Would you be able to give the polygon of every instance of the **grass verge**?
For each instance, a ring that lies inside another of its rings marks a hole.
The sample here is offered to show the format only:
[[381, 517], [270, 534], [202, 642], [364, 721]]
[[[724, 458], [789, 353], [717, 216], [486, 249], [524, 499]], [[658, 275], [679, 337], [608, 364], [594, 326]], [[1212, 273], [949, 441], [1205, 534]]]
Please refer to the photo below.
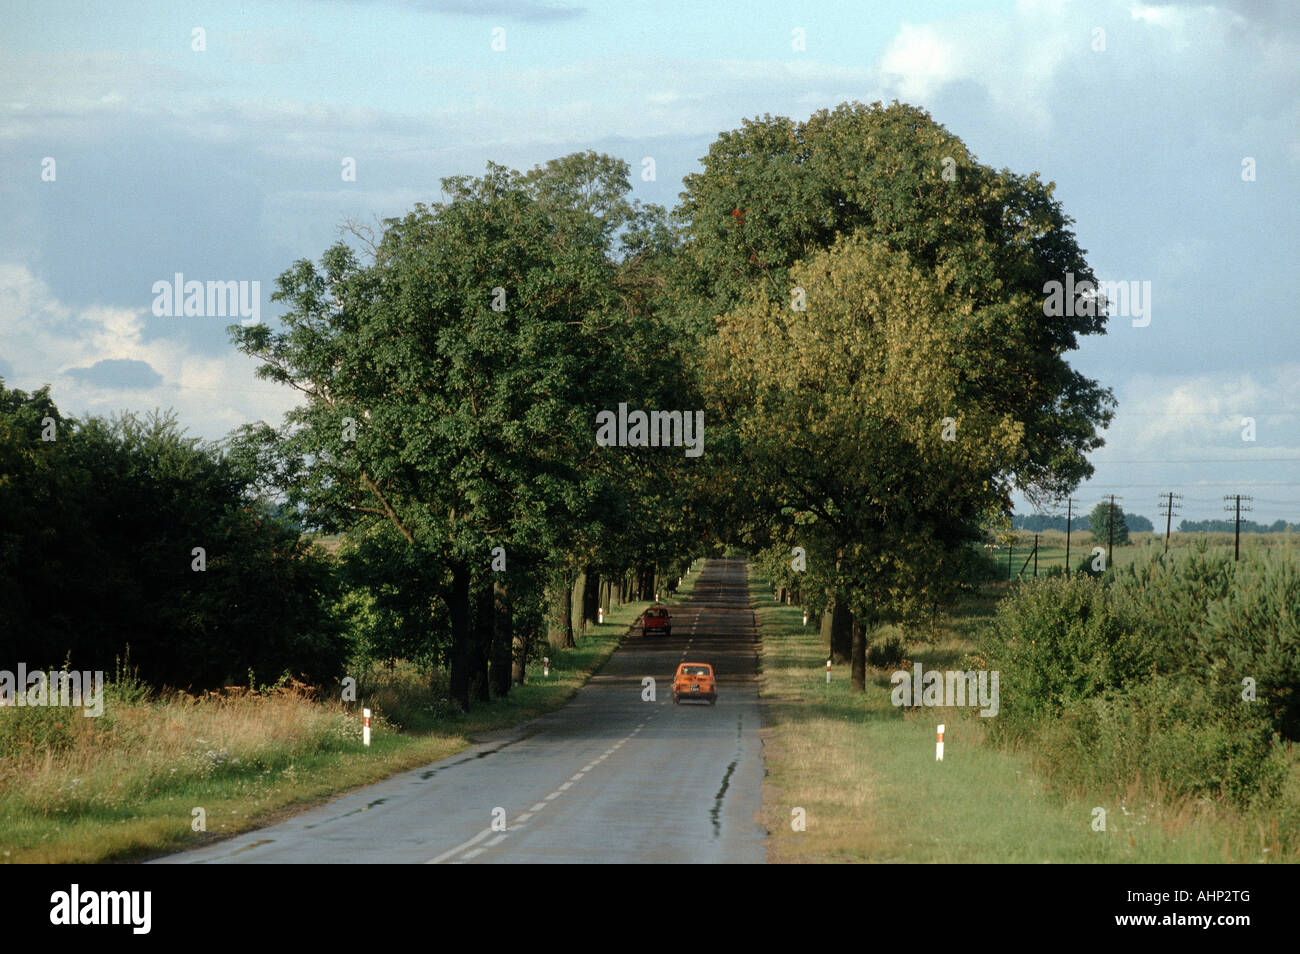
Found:
[[[984, 743], [983, 721], [970, 710], [947, 708], [905, 710], [892, 706], [889, 672], [869, 669], [866, 694], [850, 693], [847, 666], [835, 667], [830, 685], [825, 682], [825, 653], [814, 621], [803, 627], [801, 608], [776, 604], [763, 581], [751, 578], [750, 593], [759, 622], [762, 647], [761, 695], [766, 779], [763, 800], [764, 823], [769, 832], [770, 862], [1186, 863], [1284, 861], [1276, 852], [1277, 822], [1239, 814], [1214, 802], [1171, 802], [1138, 782], [1119, 792], [1095, 793], [1054, 790], [1035, 769], [1032, 753], [1009, 751]], [[940, 627], [932, 642], [912, 648], [902, 669], [920, 661], [926, 669], [952, 667], [972, 646], [970, 632], [994, 608], [991, 600], [964, 607]], [[935, 731], [945, 722], [945, 761], [935, 762]], [[792, 830], [793, 809], [804, 809], [807, 830]], [[1105, 831], [1094, 830], [1099, 808], [1105, 810]]]

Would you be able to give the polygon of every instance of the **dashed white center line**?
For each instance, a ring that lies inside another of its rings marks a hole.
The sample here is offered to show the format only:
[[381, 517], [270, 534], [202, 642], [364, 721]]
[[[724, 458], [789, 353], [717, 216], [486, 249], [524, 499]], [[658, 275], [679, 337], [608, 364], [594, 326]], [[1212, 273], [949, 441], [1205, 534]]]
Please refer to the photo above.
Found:
[[489, 827], [472, 838], [430, 860], [427, 864], [435, 864], [440, 862], [479, 842], [493, 834], [492, 830]]
[[[654, 715], [644, 720], [625, 737], [614, 744], [598, 758], [589, 763], [580, 771], [559, 786], [557, 790], [545, 796], [544, 800], [533, 805], [529, 811], [518, 816], [515, 821], [515, 826], [521, 826], [546, 807], [546, 804], [557, 798], [597, 765], [602, 762], [640, 732]], [[429, 864], [439, 863], [463, 852], [460, 858], [454, 863], [462, 863], [483, 853], [487, 848], [496, 846], [506, 839], [508, 832], [499, 833], [481, 848], [470, 848], [474, 845], [493, 834], [492, 829], [486, 829], [467, 841], [427, 862]]]

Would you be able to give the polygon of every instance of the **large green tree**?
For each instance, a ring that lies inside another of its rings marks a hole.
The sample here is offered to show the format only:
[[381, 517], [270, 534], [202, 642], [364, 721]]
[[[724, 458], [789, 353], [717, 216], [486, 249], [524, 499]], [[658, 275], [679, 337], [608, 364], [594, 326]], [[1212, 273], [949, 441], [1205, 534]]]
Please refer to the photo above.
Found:
[[[321, 270], [303, 260], [281, 277], [275, 299], [289, 306], [280, 329], [231, 327], [240, 348], [263, 363], [258, 373], [296, 388], [308, 398], [277, 433], [262, 427], [245, 435], [271, 465], [270, 476], [317, 526], [363, 535], [384, 521], [411, 547], [429, 554], [447, 573], [440, 601], [451, 624], [441, 656], [449, 666], [452, 701], [467, 708], [472, 694], [484, 699], [492, 659], [497, 661], [497, 689], [509, 688], [509, 656], [491, 606], [509, 607], [508, 588], [531, 606], [557, 569], [570, 581], [597, 545], [601, 526], [617, 512], [618, 487], [596, 454], [594, 414], [640, 396], [648, 292], [640, 264], [665, 234], [658, 212], [630, 201], [626, 163], [586, 152], [553, 161], [524, 174], [492, 164], [483, 176], [443, 179], [447, 199], [388, 222], [369, 265], [340, 243], [325, 253]], [[426, 621], [431, 642], [438, 638], [432, 605]], [[492, 567], [503, 551], [507, 576]]]
[[1113, 505], [1109, 500], [1098, 503], [1089, 515], [1089, 526], [1093, 541], [1104, 545], [1117, 544], [1127, 544], [1129, 540], [1129, 529], [1122, 508], [1118, 505]]
[[1063, 357], [1080, 335], [1102, 331], [1104, 315], [1044, 316], [1044, 286], [1072, 271], [1079, 281], [1092, 277], [1048, 184], [978, 164], [956, 138], [915, 107], [851, 104], [816, 114], [805, 123], [767, 117], [717, 139], [699, 176], [689, 177], [678, 216], [686, 238], [681, 302], [697, 296], [717, 318], [703, 369], [706, 386], [734, 432], [747, 483], [777, 490], [780, 513], [811, 514], [818, 523], [823, 575], [854, 616], [854, 684], [863, 686], [866, 631], [882, 618], [914, 616], [948, 592], [981, 521], [1009, 507], [1012, 486], [1035, 498], [1058, 495], [1092, 472], [1084, 454], [1102, 443], [1096, 429], [1111, 419], [1110, 393], [1071, 369]]
[[979, 164], [958, 138], [914, 106], [849, 103], [816, 113], [805, 122], [767, 116], [718, 137], [703, 160], [703, 172], [689, 176], [675, 215], [686, 245], [677, 285], [680, 304], [707, 335], [713, 319], [754, 296], [791, 306], [798, 286], [789, 276], [792, 266], [847, 235], [876, 239], [935, 280], [939, 293], [966, 318], [950, 327], [949, 349], [957, 362], [962, 393], [986, 395], [1013, 414], [1026, 430], [1014, 466], [1015, 485], [1032, 500], [1046, 500], [1066, 492], [1093, 472], [1084, 455], [1102, 444], [1095, 428], [1109, 422], [1113, 400], [1110, 392], [1071, 368], [1063, 355], [1077, 347], [1078, 336], [1103, 332], [1106, 316], [1080, 309], [1073, 315], [1049, 318], [1044, 315], [1044, 285], [1073, 273], [1076, 283], [1095, 280], [1049, 182]]

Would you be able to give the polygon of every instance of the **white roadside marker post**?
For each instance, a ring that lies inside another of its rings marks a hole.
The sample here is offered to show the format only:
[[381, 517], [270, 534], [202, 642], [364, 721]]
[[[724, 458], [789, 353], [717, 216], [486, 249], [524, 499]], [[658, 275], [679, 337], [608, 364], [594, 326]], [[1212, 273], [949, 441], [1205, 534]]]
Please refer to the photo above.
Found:
[[371, 742], [371, 727], [370, 723], [371, 715], [371, 710], [368, 708], [363, 708], [363, 742], [365, 746], [370, 746]]
[[544, 656], [543, 661], [544, 665], [543, 672], [544, 677], [549, 677], [549, 657]]
[[939, 724], [937, 728], [936, 757], [936, 761], [943, 761], [944, 753], [944, 738], [945, 724]]
[[807, 610], [804, 610], [803, 615], [803, 625], [806, 627], [808, 623], [808, 615]]
[[598, 607], [598, 623], [603, 625], [603, 607]]
[[829, 685], [831, 681], [831, 673], [832, 663], [829, 658], [826, 663], [826, 683]]

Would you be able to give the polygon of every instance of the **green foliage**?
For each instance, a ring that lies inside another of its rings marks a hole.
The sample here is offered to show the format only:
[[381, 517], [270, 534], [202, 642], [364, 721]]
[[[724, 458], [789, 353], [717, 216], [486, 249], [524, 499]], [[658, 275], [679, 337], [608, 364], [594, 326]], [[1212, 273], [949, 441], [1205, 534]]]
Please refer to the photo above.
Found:
[[1037, 747], [1052, 762], [1058, 780], [1083, 787], [1114, 787], [1117, 780], [1143, 779], [1156, 782], [1169, 793], [1179, 796], [1223, 797], [1243, 805], [1275, 796], [1285, 779], [1286, 761], [1275, 742], [1272, 726], [1264, 711], [1180, 676], [1161, 676], [1120, 689], [1074, 700], [1044, 728]]
[[[1141, 776], [1178, 795], [1225, 797], [1242, 804], [1271, 798], [1281, 787], [1286, 772], [1278, 739], [1300, 737], [1300, 571], [1292, 560], [1234, 562], [1230, 558], [1193, 554], [1177, 561], [1160, 556], [1119, 569], [1104, 582], [1080, 575], [1025, 584], [1000, 606], [996, 622], [986, 630], [981, 646], [982, 663], [1001, 672], [1002, 711], [991, 727], [996, 737], [1032, 740], [1059, 779], [1078, 785], [1117, 784]], [[1253, 680], [1254, 700], [1242, 680]]]
[[1074, 569], [1074, 574], [1095, 579], [1099, 579], [1105, 575], [1103, 571], [1094, 567], [1096, 561], [1096, 557], [1090, 553], [1079, 559]]
[[1002, 710], [991, 726], [995, 734], [1020, 738], [1076, 700], [1094, 697], [1110, 689], [1118, 689], [1155, 673], [1156, 650], [1141, 632], [1136, 619], [1116, 607], [1105, 584], [1081, 575], [1022, 584], [1000, 604], [995, 623], [985, 634], [980, 649], [984, 667], [1001, 672]]
[[700, 384], [723, 418], [737, 461], [733, 496], [768, 513], [769, 526], [743, 526], [760, 545], [795, 542], [818, 551], [826, 586], [868, 628], [881, 620], [922, 618], [972, 574], [967, 551], [987, 515], [1007, 511], [1012, 479], [1031, 496], [1065, 490], [1092, 471], [1083, 454], [1101, 444], [1095, 428], [1110, 421], [1112, 396], [1068, 367], [1061, 355], [1077, 346], [1077, 335], [1101, 332], [1104, 318], [1043, 316], [1042, 285], [1068, 272], [1090, 274], [1049, 185], [978, 164], [959, 140], [913, 106], [853, 103], [815, 114], [805, 124], [770, 115], [717, 138], [699, 175], [688, 176], [677, 218], [684, 237], [679, 281], [700, 318], [718, 314], [716, 335], [705, 338]]
[[491, 163], [482, 177], [458, 176], [442, 180], [446, 199], [388, 221], [368, 265], [341, 243], [327, 250], [318, 267], [303, 260], [281, 276], [273, 299], [288, 306], [281, 328], [230, 326], [238, 347], [261, 362], [258, 375], [296, 387], [308, 397], [279, 428], [248, 428], [240, 438], [241, 457], [287, 493], [312, 528], [346, 531], [363, 542], [347, 558], [352, 586], [367, 589], [374, 618], [360, 622], [364, 650], [450, 666], [450, 693], [462, 708], [469, 706], [470, 670], [485, 675], [488, 655], [500, 673], [510, 654], [482, 601], [492, 549], [505, 548], [509, 599], [526, 608], [520, 623], [534, 626], [541, 591], [554, 580], [571, 581], [586, 567], [664, 566], [680, 553], [691, 514], [679, 472], [686, 468], [681, 450], [606, 448], [595, 445], [595, 414], [625, 402], [634, 408], [691, 408], [690, 383], [667, 326], [654, 320], [660, 263], [673, 249], [662, 209], [629, 200], [628, 165], [621, 160], [589, 152], [559, 158], [524, 173]]
[[[0, 506], [0, 586], [0, 642], [4, 658], [33, 660], [68, 656], [75, 668], [113, 670], [116, 658], [128, 655], [143, 679], [154, 685], [204, 688], [242, 680], [251, 667], [264, 679], [289, 671], [310, 681], [332, 678], [349, 652], [331, 608], [335, 583], [328, 563], [248, 493], [239, 467], [218, 449], [185, 437], [172, 415], [62, 420], [55, 442], [40, 442], [39, 418], [52, 410], [44, 391], [29, 397], [0, 388], [0, 451], [16, 463], [0, 487], [10, 506]], [[195, 547], [205, 550], [206, 570], [194, 570]]]
[[[981, 165], [960, 140], [918, 108], [895, 102], [889, 105], [849, 103], [815, 113], [806, 123], [766, 115], [720, 135], [710, 147], [702, 173], [686, 176], [682, 201], [675, 213], [685, 239], [682, 278], [699, 321], [730, 312], [755, 298], [789, 311], [793, 286], [807, 287], [795, 269], [849, 236], [880, 244], [936, 283], [953, 320], [947, 339], [949, 358], [959, 367], [962, 396], [984, 395], [1009, 412], [1027, 429], [1015, 467], [1019, 485], [1033, 495], [1058, 493], [1092, 472], [1083, 454], [1101, 444], [1094, 429], [1112, 418], [1111, 393], [1069, 368], [1062, 355], [1077, 346], [1077, 335], [1102, 332], [1105, 316], [1045, 319], [1042, 306], [1043, 284], [1072, 272], [1079, 278], [1093, 278], [1050, 183]], [[827, 383], [855, 371], [838, 369], [846, 360], [824, 366]], [[818, 325], [810, 304], [807, 324]]]
[[873, 643], [868, 649], [866, 659], [867, 665], [882, 669], [894, 669], [902, 665], [907, 657], [906, 640], [899, 634], [895, 633], [888, 636], [880, 643]]

